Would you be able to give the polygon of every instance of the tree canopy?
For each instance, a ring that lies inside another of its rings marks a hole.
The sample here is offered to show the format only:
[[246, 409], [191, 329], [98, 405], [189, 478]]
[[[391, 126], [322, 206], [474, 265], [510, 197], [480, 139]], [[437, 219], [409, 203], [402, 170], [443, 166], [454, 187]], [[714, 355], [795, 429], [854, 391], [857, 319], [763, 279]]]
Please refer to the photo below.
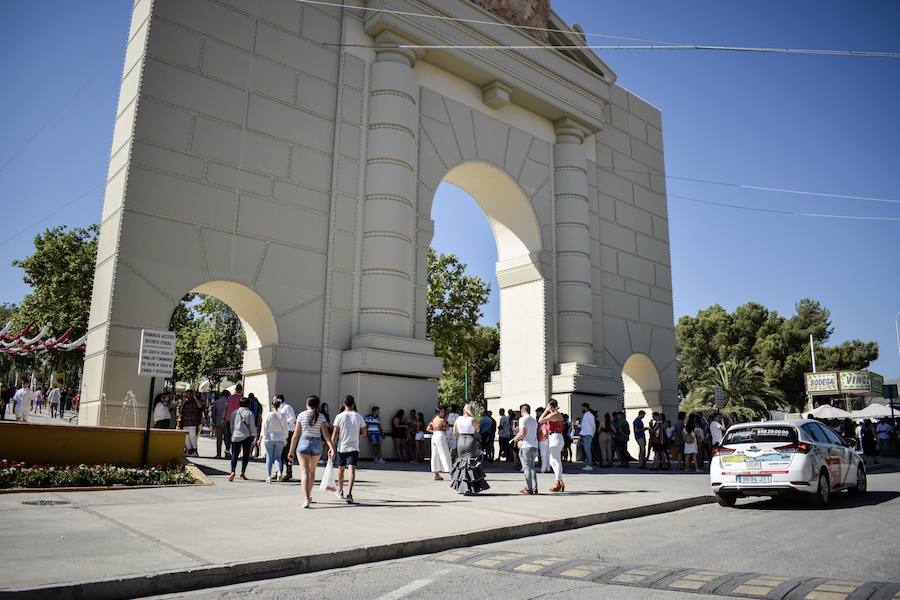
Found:
[[426, 306], [426, 337], [435, 344], [435, 354], [444, 359], [444, 372], [439, 384], [439, 395], [441, 403], [461, 403], [465, 397], [466, 364], [469, 370], [469, 399], [483, 399], [483, 384], [490, 378], [490, 372], [499, 367], [499, 329], [478, 325], [478, 320], [483, 316], [482, 307], [486, 304], [491, 286], [479, 277], [466, 274], [466, 265], [453, 254], [438, 254], [429, 248], [428, 263], [428, 288]]
[[31, 292], [25, 296], [16, 312], [16, 324], [22, 326], [32, 321], [39, 326], [50, 323], [52, 335], [61, 335], [69, 326], [74, 329], [72, 340], [86, 333], [92, 292], [97, 246], [98, 226], [93, 225], [87, 228], [68, 229], [64, 226], [53, 227], [34, 237], [34, 252], [28, 257], [13, 261], [13, 265], [23, 270], [23, 281], [31, 287]]
[[864, 369], [878, 357], [878, 342], [853, 340], [833, 346], [824, 346], [833, 333], [829, 310], [814, 299], [804, 298], [795, 305], [795, 315], [786, 317], [754, 301], [738, 307], [731, 314], [718, 304], [698, 312], [696, 316], [682, 316], [676, 326], [679, 390], [684, 398], [708, 377], [709, 371], [721, 363], [751, 360], [761, 369], [765, 377], [765, 384], [781, 392], [785, 403], [797, 411], [805, 405], [803, 374], [811, 370], [809, 339], [811, 333], [816, 345], [817, 369]]
[[246, 339], [240, 320], [228, 305], [213, 296], [189, 294], [182, 300], [173, 313], [170, 327], [176, 334], [175, 378], [196, 387], [201, 378], [209, 379], [213, 388], [223, 378], [218, 371], [222, 369], [242, 367], [243, 352], [246, 347]]

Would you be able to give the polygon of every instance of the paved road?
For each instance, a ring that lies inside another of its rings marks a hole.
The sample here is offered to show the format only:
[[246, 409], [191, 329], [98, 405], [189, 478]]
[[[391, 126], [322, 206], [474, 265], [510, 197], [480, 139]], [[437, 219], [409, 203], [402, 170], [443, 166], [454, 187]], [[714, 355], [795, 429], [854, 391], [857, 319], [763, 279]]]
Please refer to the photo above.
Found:
[[[870, 475], [870, 494], [859, 500], [840, 495], [829, 510], [819, 511], [788, 502], [743, 499], [734, 510], [708, 505], [672, 513], [474, 548], [466, 551], [367, 565], [349, 569], [195, 592], [170, 597], [198, 599], [265, 599], [288, 598], [399, 600], [403, 598], [477, 598], [530, 599], [564, 593], [567, 598], [698, 598], [697, 593], [675, 591], [689, 589], [714, 597], [742, 596], [820, 600], [837, 600], [874, 597], [867, 582], [899, 582], [879, 589], [886, 599], [900, 596], [900, 538], [895, 533], [900, 520], [900, 473], [885, 473]], [[607, 583], [585, 581], [596, 578]]]

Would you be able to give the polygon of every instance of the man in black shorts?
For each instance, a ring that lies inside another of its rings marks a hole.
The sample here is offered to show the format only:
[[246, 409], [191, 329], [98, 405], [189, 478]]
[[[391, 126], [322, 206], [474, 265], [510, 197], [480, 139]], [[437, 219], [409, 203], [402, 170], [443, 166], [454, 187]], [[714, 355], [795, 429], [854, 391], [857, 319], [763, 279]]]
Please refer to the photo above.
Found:
[[[339, 469], [338, 484], [338, 489], [335, 493], [340, 499], [345, 499], [348, 504], [354, 503], [352, 494], [359, 455], [359, 443], [360, 435], [364, 436], [366, 432], [366, 425], [364, 419], [356, 410], [356, 405], [353, 396], [347, 395], [342, 402], [343, 410], [335, 418], [332, 428], [332, 443], [337, 448]], [[344, 473], [349, 467], [349, 483], [348, 494], [344, 497]]]

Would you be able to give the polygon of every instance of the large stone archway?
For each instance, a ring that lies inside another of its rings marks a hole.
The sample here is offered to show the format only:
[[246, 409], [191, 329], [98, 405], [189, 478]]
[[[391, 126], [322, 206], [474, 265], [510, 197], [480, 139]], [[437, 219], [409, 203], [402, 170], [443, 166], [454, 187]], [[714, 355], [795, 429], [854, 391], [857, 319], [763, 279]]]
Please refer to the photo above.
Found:
[[[491, 386], [505, 402], [558, 398], [566, 411], [583, 400], [601, 409], [622, 406], [621, 368], [630, 353], [645, 351], [660, 368], [662, 405], [674, 405], [674, 338], [660, 111], [615, 84], [616, 76], [593, 52], [570, 49], [482, 51], [421, 46], [488, 44], [578, 46], [580, 38], [540, 0], [522, 1], [528, 15], [558, 30], [538, 40], [525, 31], [477, 23], [499, 19], [489, 0], [379, 0], [380, 13], [355, 10], [365, 0], [346, 0], [347, 7], [306, 4], [292, 0], [139, 0], [135, 3], [113, 141], [90, 320], [82, 422], [98, 422], [104, 397], [114, 405], [129, 388], [141, 399], [148, 383], [136, 376], [137, 335], [142, 327], [164, 327], [172, 307], [184, 292], [216, 280], [239, 283], [265, 302], [277, 331], [277, 346], [260, 370], [271, 374], [273, 387], [298, 402], [313, 392], [334, 403], [344, 393], [355, 394], [363, 411], [378, 403], [386, 416], [398, 408], [432, 411], [441, 364], [424, 335], [425, 258], [431, 238], [430, 200], [441, 179], [463, 186], [481, 203], [497, 237], [504, 317], [536, 322], [521, 360], [542, 367], [531, 379], [502, 373]], [[415, 18], [401, 12], [427, 12], [460, 20]], [[515, 362], [506, 345], [504, 364]]]

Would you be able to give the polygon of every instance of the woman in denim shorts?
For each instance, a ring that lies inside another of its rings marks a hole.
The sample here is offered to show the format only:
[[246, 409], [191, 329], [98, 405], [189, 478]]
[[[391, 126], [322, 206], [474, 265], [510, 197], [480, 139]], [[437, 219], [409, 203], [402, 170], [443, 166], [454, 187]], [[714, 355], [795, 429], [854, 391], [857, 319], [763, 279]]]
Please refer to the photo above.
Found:
[[301, 487], [304, 493], [304, 508], [309, 508], [317, 463], [322, 453], [323, 439], [328, 447], [328, 460], [333, 460], [335, 453], [331, 438], [330, 428], [325, 417], [320, 411], [320, 400], [316, 395], [310, 395], [307, 401], [307, 409], [297, 416], [288, 459], [292, 464], [295, 460], [295, 454], [300, 456], [301, 476]]

